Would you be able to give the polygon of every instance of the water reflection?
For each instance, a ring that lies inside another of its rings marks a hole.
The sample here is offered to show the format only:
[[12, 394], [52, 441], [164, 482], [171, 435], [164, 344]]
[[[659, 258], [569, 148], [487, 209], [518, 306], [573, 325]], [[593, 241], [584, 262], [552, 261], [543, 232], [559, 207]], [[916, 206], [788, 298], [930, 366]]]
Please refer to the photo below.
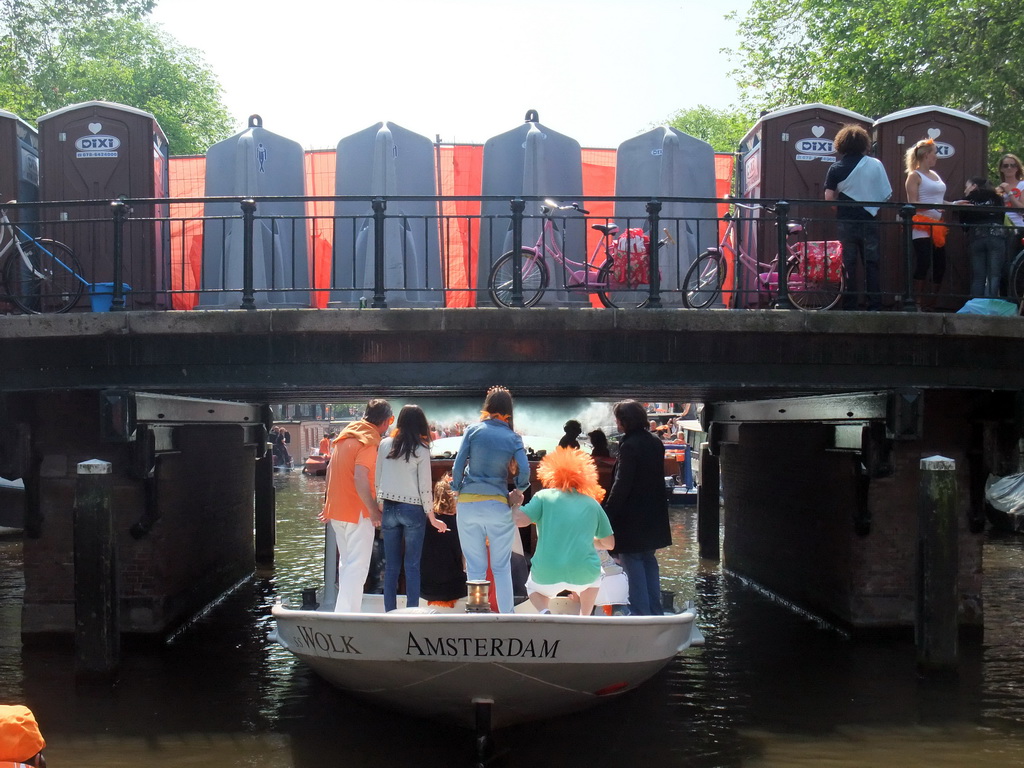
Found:
[[[696, 601], [708, 645], [685, 653], [640, 690], [582, 714], [507, 729], [499, 734], [500, 766], [605, 764], [611, 758], [664, 766], [994, 766], [1020, 765], [1024, 759], [1024, 688], [1019, 675], [1024, 657], [1024, 545], [1015, 538], [988, 541], [985, 548], [985, 642], [966, 646], [958, 676], [922, 679], [917, 673], [915, 649], [909, 644], [855, 643], [842, 633], [785, 609], [712, 564], [697, 561], [694, 511], [684, 508], [673, 512], [674, 546], [662, 556], [665, 587]], [[272, 571], [258, 575], [170, 644], [127, 651], [116, 686], [76, 686], [70, 649], [21, 650], [18, 635], [22, 549], [18, 539], [0, 539], [0, 702], [26, 701], [42, 720], [51, 766], [258, 766], [262, 768], [317, 768], [344, 763], [380, 766], [467, 766], [472, 763], [473, 741], [465, 731], [401, 716], [337, 692], [268, 639], [270, 606], [279, 595], [295, 595], [321, 578], [323, 529], [316, 521], [325, 481], [295, 473], [276, 477], [278, 509], [277, 563]]]

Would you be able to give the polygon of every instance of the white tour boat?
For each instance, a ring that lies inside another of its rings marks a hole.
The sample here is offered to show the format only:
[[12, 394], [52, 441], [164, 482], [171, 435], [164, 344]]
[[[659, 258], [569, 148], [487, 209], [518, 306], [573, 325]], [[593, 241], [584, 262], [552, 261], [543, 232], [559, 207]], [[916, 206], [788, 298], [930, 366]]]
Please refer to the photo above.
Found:
[[402, 608], [385, 614], [381, 595], [365, 595], [361, 614], [295, 609], [279, 603], [272, 608], [278, 642], [339, 688], [413, 715], [479, 728], [479, 704], [487, 704], [493, 728], [578, 710], [629, 691], [649, 679], [696, 639], [693, 610], [659, 616], [580, 615], [538, 615], [527, 602], [514, 614], [466, 612], [461, 600], [452, 612], [428, 608]]

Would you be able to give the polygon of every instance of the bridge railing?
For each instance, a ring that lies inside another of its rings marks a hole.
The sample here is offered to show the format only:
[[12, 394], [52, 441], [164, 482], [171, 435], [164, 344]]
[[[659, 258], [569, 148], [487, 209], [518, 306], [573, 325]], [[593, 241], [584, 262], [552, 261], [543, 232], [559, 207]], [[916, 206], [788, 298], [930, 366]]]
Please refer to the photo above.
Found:
[[[743, 200], [740, 207], [720, 199], [612, 197], [579, 200], [582, 210], [557, 210], [546, 219], [541, 197], [285, 197], [104, 200], [8, 205], [8, 213], [30, 235], [65, 242], [79, 258], [82, 282], [113, 294], [112, 309], [183, 309], [494, 306], [490, 275], [504, 255], [502, 300], [514, 306], [603, 307], [602, 292], [618, 307], [685, 308], [686, 274], [702, 252], [722, 246], [725, 265], [722, 295], [708, 306], [719, 308], [791, 307], [788, 282], [771, 278], [767, 264], [781, 251], [794, 246], [802, 255], [814, 251], [810, 243], [839, 240], [835, 204], [817, 200]], [[929, 307], [953, 310], [986, 291], [1017, 299], [1023, 286], [1009, 283], [1005, 267], [998, 285], [978, 288], [959, 207], [944, 206], [945, 261], [934, 258], [925, 281], [914, 283], [913, 207], [882, 203], [876, 226], [880, 245], [878, 290], [865, 294], [865, 263], [858, 258], [847, 306], [901, 310]], [[547, 279], [543, 295], [537, 296], [537, 276], [522, 273], [522, 255], [543, 250]], [[1008, 229], [1003, 232], [1008, 267], [1021, 246]], [[607, 238], [593, 227], [614, 225], [618, 233]], [[803, 230], [790, 236], [786, 223], [798, 220]], [[649, 239], [644, 254], [635, 231], [640, 229]], [[88, 311], [94, 305], [84, 298], [73, 311]], [[734, 216], [734, 226], [727, 229], [724, 213]], [[840, 258], [826, 248], [823, 252], [826, 260]]]

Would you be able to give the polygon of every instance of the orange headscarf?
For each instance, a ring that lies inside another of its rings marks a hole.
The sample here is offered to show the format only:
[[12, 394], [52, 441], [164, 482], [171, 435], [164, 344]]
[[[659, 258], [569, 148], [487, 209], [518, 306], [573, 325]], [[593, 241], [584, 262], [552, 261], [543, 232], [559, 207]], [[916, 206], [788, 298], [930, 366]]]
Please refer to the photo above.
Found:
[[554, 488], [565, 491], [576, 491], [600, 501], [605, 497], [605, 489], [599, 485], [597, 468], [592, 458], [582, 450], [564, 447], [559, 447], [542, 459], [537, 469], [537, 476], [546, 488]]

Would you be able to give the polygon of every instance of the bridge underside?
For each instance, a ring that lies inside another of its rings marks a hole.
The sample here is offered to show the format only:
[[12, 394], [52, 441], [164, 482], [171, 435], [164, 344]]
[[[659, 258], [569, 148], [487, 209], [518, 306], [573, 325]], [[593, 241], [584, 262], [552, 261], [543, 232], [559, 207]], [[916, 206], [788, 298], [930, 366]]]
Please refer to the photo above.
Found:
[[501, 381], [520, 396], [641, 397], [648, 400], [721, 402], [908, 388], [1024, 391], [1024, 327], [1019, 318], [883, 313], [806, 313], [797, 311], [701, 312], [670, 310], [630, 311], [559, 309], [503, 310], [489, 309], [290, 310], [151, 312], [6, 317], [0, 329], [4, 392], [117, 389], [261, 402], [294, 402], [382, 396], [478, 396], [487, 386]]

